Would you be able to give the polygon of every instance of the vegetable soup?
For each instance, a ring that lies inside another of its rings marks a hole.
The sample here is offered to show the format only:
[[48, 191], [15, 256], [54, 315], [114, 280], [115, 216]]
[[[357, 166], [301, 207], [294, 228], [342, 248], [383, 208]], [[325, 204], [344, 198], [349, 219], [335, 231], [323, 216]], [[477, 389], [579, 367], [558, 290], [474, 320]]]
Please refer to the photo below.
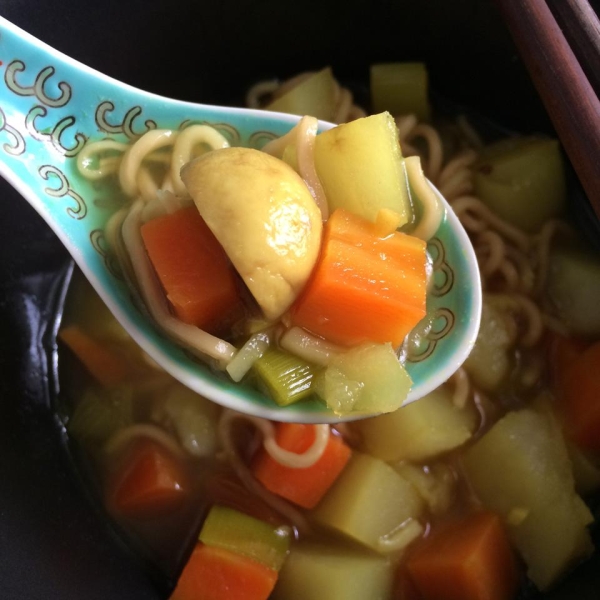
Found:
[[[600, 487], [600, 384], [595, 372], [600, 364], [600, 320], [593, 304], [600, 288], [600, 261], [566, 219], [565, 169], [558, 141], [541, 137], [515, 138], [486, 143], [464, 117], [439, 119], [429, 105], [425, 65], [400, 63], [371, 67], [372, 116], [368, 117], [328, 69], [300, 75], [279, 85], [262, 83], [248, 92], [248, 105], [335, 121], [343, 124], [317, 136], [314, 118], [303, 118], [294, 132], [259, 151], [226, 147], [210, 128], [157, 133], [130, 176], [131, 148], [91, 147], [96, 166], [119, 178], [131, 201], [116, 214], [107, 231], [113, 253], [160, 327], [191, 349], [188, 327], [202, 332], [192, 349], [236, 380], [250, 381], [283, 405], [314, 393], [340, 414], [376, 407], [381, 416], [337, 425], [277, 423], [218, 407], [170, 378], [126, 334], [82, 278], [74, 283], [59, 336], [64, 346], [61, 359], [70, 437], [88, 456], [106, 511], [126, 532], [140, 552], [178, 580], [171, 600], [323, 600], [513, 600], [528, 580], [543, 592], [594, 551], [589, 529], [594, 519], [586, 501]], [[480, 334], [469, 358], [448, 382], [418, 401], [398, 409], [410, 383], [398, 357], [407, 333], [423, 319], [427, 282], [426, 242], [439, 225], [438, 208], [423, 191], [423, 173], [441, 192], [461, 220], [476, 249], [485, 293]], [[386, 282], [366, 295], [360, 288], [375, 272]], [[160, 140], [176, 136], [178, 151], [161, 151]], [[271, 231], [280, 232], [284, 253], [276, 253]], [[207, 280], [216, 294], [205, 298]]]

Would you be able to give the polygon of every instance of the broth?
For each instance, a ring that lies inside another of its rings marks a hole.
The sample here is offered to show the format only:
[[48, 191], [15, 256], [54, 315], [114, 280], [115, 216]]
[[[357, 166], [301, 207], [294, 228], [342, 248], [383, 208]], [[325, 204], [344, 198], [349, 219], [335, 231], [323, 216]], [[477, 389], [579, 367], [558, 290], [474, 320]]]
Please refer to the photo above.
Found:
[[[578, 516], [565, 524], [569, 531], [577, 529], [573, 544], [558, 560], [550, 571], [540, 567], [527, 555], [529, 574], [541, 589], [549, 587], [572, 565], [592, 551], [586, 529], [591, 517], [575, 490], [588, 495], [600, 486], [600, 473], [592, 454], [579, 448], [576, 435], [565, 444], [555, 404], [566, 392], [554, 371], [593, 349], [595, 340], [575, 335], [544, 291], [563, 277], [548, 267], [570, 259], [570, 226], [555, 219], [529, 233], [492, 216], [473, 199], [473, 177], [489, 175], [489, 161], [497, 169], [496, 154], [479, 145], [478, 135], [460, 121], [442, 127], [443, 136], [431, 141], [429, 125], [399, 121], [409, 153], [424, 152], [425, 169], [463, 219], [476, 244], [487, 286], [482, 331], [475, 352], [452, 380], [414, 406], [358, 424], [341, 425], [328, 430], [328, 440], [347, 447], [349, 455], [315, 502], [293, 492], [271, 489], [288, 473], [272, 465], [278, 455], [263, 451], [260, 434], [266, 425], [214, 406], [181, 387], [153, 364], [116, 323], [86, 283], [78, 279], [71, 290], [61, 337], [87, 364], [88, 370], [67, 367], [66, 357], [61, 358], [61, 373], [69, 401], [67, 429], [88, 455], [109, 513], [164, 572], [175, 574], [189, 555], [208, 544], [196, 545], [197, 534], [213, 506], [230, 508], [277, 528], [283, 525], [292, 542], [273, 597], [285, 600], [304, 592], [296, 589], [298, 573], [319, 574], [318, 563], [331, 564], [332, 590], [347, 589], [335, 573], [340, 564], [356, 565], [386, 598], [432, 597], [414, 565], [424, 549], [460, 524], [493, 510], [502, 516], [500, 530], [509, 530], [513, 547], [543, 546], [538, 529], [523, 537], [519, 526], [542, 511], [539, 496], [547, 492], [529, 490], [525, 474], [549, 476], [559, 489], [556, 510], [572, 509]], [[132, 471], [125, 463], [142, 439], [156, 462], [173, 460], [182, 467], [167, 500], [114, 502]], [[505, 510], [494, 502], [497, 493], [484, 472], [505, 469], [497, 476], [516, 499], [521, 487], [530, 506], [511, 505]], [[78, 351], [65, 334], [71, 327], [85, 333], [100, 351], [119, 358], [102, 367], [89, 352]], [[559, 448], [547, 459], [521, 453], [510, 444], [530, 436], [540, 450]], [[436, 166], [433, 155], [435, 148], [459, 151]], [[309, 452], [319, 435], [316, 429], [312, 440], [292, 452]], [[285, 436], [281, 427], [274, 435], [280, 452]], [[523, 584], [523, 569], [505, 578]], [[557, 257], [549, 253], [555, 247], [568, 247]], [[507, 590], [505, 598], [516, 597], [516, 590]], [[378, 514], [362, 518], [373, 506]], [[508, 158], [523, 153], [519, 146]], [[505, 472], [515, 469], [514, 481]], [[486, 459], [495, 455], [497, 464]]]

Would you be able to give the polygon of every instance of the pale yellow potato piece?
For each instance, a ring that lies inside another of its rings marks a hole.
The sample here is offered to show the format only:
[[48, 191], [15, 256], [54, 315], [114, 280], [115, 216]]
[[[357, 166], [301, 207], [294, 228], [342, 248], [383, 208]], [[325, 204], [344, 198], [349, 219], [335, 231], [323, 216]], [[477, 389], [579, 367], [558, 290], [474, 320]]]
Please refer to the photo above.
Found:
[[268, 319], [275, 320], [287, 310], [303, 287], [311, 273], [319, 253], [322, 230], [321, 214], [305, 183], [295, 171], [282, 161], [258, 150], [243, 148], [226, 148], [207, 153], [185, 165], [181, 172], [182, 180], [207, 224], [215, 235]]
[[399, 461], [403, 460], [418, 462], [429, 460], [459, 447], [470, 439], [478, 424], [478, 414], [472, 405], [462, 409], [453, 404], [450, 392], [445, 388], [438, 388], [419, 400], [402, 407], [393, 412], [358, 422], [356, 426], [361, 433], [365, 450], [370, 454], [386, 461]]
[[593, 516], [576, 492], [571, 465], [562, 432], [553, 419], [529, 409], [509, 413], [501, 419], [467, 450], [463, 457], [463, 466], [469, 482], [484, 506], [502, 516], [507, 522], [509, 536], [526, 563], [528, 575], [540, 590], [548, 589], [571, 566], [591, 554], [593, 547], [587, 527], [593, 520]]
[[383, 600], [391, 598], [394, 576], [394, 563], [384, 557], [365, 551], [340, 545], [308, 543], [302, 541], [294, 546], [280, 572], [277, 583], [272, 595], [272, 600]]
[[324, 190], [330, 211], [340, 208], [344, 208], [374, 223], [382, 209], [395, 212], [398, 227], [412, 220], [413, 214], [408, 189], [405, 167], [398, 136], [398, 129], [390, 113], [381, 113], [343, 124], [319, 134], [315, 140], [314, 157], [316, 170]]
[[352, 457], [338, 478], [312, 513], [312, 517], [321, 525], [334, 530], [376, 551], [384, 554], [392, 550], [385, 540], [392, 541], [395, 535], [401, 534], [402, 524], [406, 525], [410, 519], [417, 522], [424, 510], [425, 503], [412, 484], [385, 462], [367, 454], [354, 452]]

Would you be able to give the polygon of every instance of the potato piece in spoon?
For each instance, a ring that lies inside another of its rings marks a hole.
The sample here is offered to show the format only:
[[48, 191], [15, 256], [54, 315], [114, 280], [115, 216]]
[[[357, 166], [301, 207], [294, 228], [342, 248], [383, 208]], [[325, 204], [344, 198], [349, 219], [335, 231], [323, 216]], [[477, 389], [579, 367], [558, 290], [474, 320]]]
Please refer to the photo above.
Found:
[[281, 160], [257, 150], [236, 147], [217, 150], [203, 155], [184, 166], [181, 177], [200, 213], [224, 249], [268, 319], [275, 320], [287, 310], [303, 287], [311, 273], [319, 253], [322, 228], [321, 214], [305, 183], [295, 171]]

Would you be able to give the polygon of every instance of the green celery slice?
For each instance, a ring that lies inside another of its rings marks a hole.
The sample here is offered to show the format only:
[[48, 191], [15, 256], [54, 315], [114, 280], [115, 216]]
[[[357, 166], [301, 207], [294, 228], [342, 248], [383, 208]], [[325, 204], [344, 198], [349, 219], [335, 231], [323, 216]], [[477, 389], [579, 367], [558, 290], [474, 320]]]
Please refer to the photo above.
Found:
[[280, 406], [287, 406], [311, 395], [314, 377], [319, 368], [293, 355], [278, 349], [270, 347], [263, 356], [254, 363], [253, 369], [259, 380], [273, 400]]
[[202, 543], [236, 553], [256, 561], [273, 570], [279, 571], [285, 560], [289, 551], [291, 532], [282, 527], [276, 528], [262, 521], [230, 508], [218, 505], [214, 505], [211, 509], [203, 525], [199, 538]]
[[377, 64], [371, 66], [370, 73], [370, 83], [373, 113], [389, 111], [393, 116], [411, 114], [416, 115], [419, 120], [426, 121], [430, 120], [430, 107], [428, 99], [428, 73], [424, 63], [416, 62]]

